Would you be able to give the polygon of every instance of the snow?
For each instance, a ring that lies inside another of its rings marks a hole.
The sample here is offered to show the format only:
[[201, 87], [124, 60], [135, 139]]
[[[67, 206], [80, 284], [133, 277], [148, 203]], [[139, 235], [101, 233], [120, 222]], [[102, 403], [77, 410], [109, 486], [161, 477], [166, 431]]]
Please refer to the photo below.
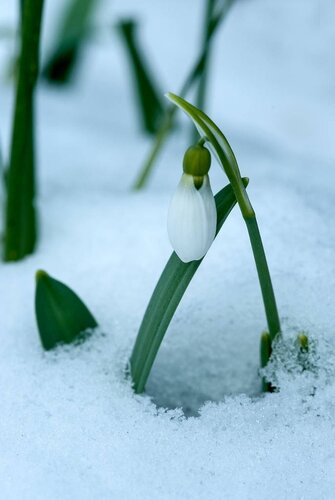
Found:
[[[333, 2], [256, 0], [239, 1], [218, 37], [212, 61], [212, 76], [208, 111], [230, 139], [244, 175], [250, 176], [249, 192], [259, 220], [285, 333], [266, 372], [280, 392], [261, 396], [258, 369], [259, 338], [266, 325], [257, 279], [245, 226], [237, 209], [232, 213], [195, 276], [166, 335], [148, 383], [146, 395], [134, 396], [124, 372], [145, 308], [171, 250], [166, 229], [168, 203], [180, 177], [183, 152], [189, 144], [189, 126], [179, 127], [163, 152], [148, 190], [135, 194], [128, 190], [151, 142], [138, 131], [122, 46], [109, 28], [121, 15], [136, 13], [144, 23], [141, 34], [163, 90], [177, 91], [197, 51], [202, 2], [117, 1], [100, 6], [99, 31], [87, 48], [74, 85], [66, 90], [41, 86], [38, 97], [38, 132], [40, 239], [37, 253], [16, 264], [0, 264], [0, 401], [0, 461], [1, 497], [8, 499], [252, 499], [330, 499], [334, 497], [335, 375], [333, 300], [335, 281], [335, 229], [332, 220], [334, 179], [334, 127]], [[73, 288], [89, 306], [101, 327], [85, 344], [42, 352], [34, 315], [34, 272], [41, 268]], [[13, 44], [7, 40], [0, 43], [1, 79], [0, 138], [4, 159], [8, 150], [13, 90], [4, 76]], [[299, 331], [308, 333], [311, 344], [309, 371], [299, 369], [295, 339]], [[47, 2], [44, 47], [48, 44], [60, 2]], [[227, 183], [213, 159], [211, 182], [215, 192]], [[0, 9], [0, 23], [15, 27], [15, 6]]]

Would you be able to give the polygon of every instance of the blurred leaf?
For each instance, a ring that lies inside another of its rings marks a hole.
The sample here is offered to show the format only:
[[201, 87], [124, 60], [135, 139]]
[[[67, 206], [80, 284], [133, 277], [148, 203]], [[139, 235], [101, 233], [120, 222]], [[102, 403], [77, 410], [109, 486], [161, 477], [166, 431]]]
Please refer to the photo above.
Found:
[[162, 118], [164, 109], [160, 96], [161, 92], [157, 91], [157, 87], [149, 70], [139, 47], [139, 43], [135, 33], [137, 26], [134, 20], [121, 20], [117, 25], [129, 59], [132, 72], [133, 78], [143, 129], [150, 133], [156, 132]]
[[[157, 354], [158, 350], [173, 316], [190, 282], [201, 263], [203, 259], [186, 263], [182, 262], [177, 255], [173, 252], [157, 284], [149, 303], [142, 322], [130, 360], [130, 369], [135, 391], [137, 394], [143, 392], [148, 377]], [[230, 184], [228, 185], [215, 195], [217, 214], [217, 234], [236, 203], [236, 199]], [[244, 178], [243, 181], [246, 187], [248, 183], [248, 179]]]
[[42, 344], [45, 350], [50, 350], [60, 343], [72, 343], [81, 338], [83, 332], [98, 326], [96, 321], [86, 306], [76, 294], [66, 285], [49, 276], [46, 272], [41, 270], [36, 273], [36, 286], [35, 305], [36, 319]]
[[82, 47], [90, 32], [91, 21], [93, 13], [97, 6], [99, 0], [69, 0], [66, 4], [59, 26], [58, 31], [54, 45], [50, 55], [43, 69], [42, 73], [45, 79], [51, 83], [60, 84], [66, 84], [72, 77], [81, 52]]
[[[203, 31], [202, 44], [201, 48], [204, 56], [201, 61], [194, 76], [197, 85], [195, 101], [196, 107], [205, 111], [206, 106], [205, 106], [209, 68], [209, 61], [212, 49], [212, 37], [216, 30], [224, 19], [233, 3], [235, 0], [206, 0], [205, 14], [203, 17], [204, 22]], [[196, 131], [192, 127], [192, 140], [196, 143]]]

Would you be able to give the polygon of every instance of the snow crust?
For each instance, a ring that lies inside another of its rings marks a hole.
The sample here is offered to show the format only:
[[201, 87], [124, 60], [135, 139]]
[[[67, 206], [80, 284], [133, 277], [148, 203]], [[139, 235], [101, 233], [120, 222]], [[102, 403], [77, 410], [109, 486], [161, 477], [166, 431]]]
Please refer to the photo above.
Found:
[[[119, 1], [102, 5], [96, 22], [99, 30], [86, 50], [74, 87], [64, 90], [41, 86], [38, 96], [38, 133], [40, 240], [37, 253], [17, 264], [0, 264], [0, 497], [8, 499], [269, 499], [333, 499], [335, 488], [335, 362], [334, 337], [335, 231], [333, 220], [334, 170], [334, 2], [254, 0], [237, 2], [217, 39], [213, 56], [208, 111], [230, 139], [243, 174], [251, 178], [248, 190], [258, 217], [285, 332], [265, 373], [280, 392], [260, 395], [259, 358], [259, 337], [266, 326], [257, 279], [245, 226], [237, 209], [229, 217], [190, 286], [164, 340], [144, 396], [135, 396], [123, 372], [148, 300], [171, 251], [166, 229], [168, 203], [180, 177], [183, 152], [189, 144], [190, 131], [181, 115], [181, 125], [164, 150], [148, 190], [135, 195], [129, 189], [151, 142], [139, 132], [122, 47], [109, 26], [121, 15], [137, 13], [143, 23], [141, 35], [163, 90], [177, 92], [197, 52], [202, 2]], [[35, 270], [42, 268], [69, 285], [82, 297], [98, 320], [101, 327], [85, 344], [44, 353], [39, 342], [33, 307]], [[10, 133], [12, 91], [3, 74], [15, 44], [7, 40], [0, 43], [1, 79], [0, 141], [6, 160]], [[47, 1], [44, 36], [44, 57], [62, 2]], [[300, 331], [309, 335], [311, 348], [307, 366], [300, 364], [295, 338]], [[0, 23], [15, 27], [15, 6], [0, 0]], [[213, 159], [211, 181], [215, 192], [227, 183]]]

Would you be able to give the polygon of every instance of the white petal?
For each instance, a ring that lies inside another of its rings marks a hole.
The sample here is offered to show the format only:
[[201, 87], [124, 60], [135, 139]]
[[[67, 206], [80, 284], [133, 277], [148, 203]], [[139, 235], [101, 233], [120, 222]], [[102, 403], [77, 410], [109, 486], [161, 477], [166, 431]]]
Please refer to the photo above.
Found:
[[214, 240], [216, 234], [217, 222], [217, 213], [216, 206], [208, 175], [207, 174], [204, 178], [203, 184], [199, 191], [202, 197], [206, 213], [208, 226], [207, 227], [207, 248], [206, 253]]
[[203, 184], [199, 190], [195, 189], [193, 177], [184, 173], [171, 202], [168, 215], [168, 232], [171, 244], [179, 257], [183, 262], [188, 262], [201, 259], [206, 254], [214, 239], [216, 231], [217, 215], [215, 203], [208, 176], [204, 177]]

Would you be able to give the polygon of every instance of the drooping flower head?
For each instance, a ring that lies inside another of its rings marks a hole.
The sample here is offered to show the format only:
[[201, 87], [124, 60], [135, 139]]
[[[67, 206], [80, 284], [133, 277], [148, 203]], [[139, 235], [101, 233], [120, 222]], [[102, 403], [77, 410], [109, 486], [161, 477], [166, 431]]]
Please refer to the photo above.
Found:
[[211, 157], [209, 151], [199, 144], [189, 148], [184, 155], [183, 168], [184, 172], [171, 202], [168, 215], [168, 232], [171, 244], [180, 259], [184, 262], [189, 262], [195, 260], [199, 260], [206, 254], [212, 243], [216, 234], [217, 216], [215, 201], [211, 188], [208, 173], [211, 162]]

